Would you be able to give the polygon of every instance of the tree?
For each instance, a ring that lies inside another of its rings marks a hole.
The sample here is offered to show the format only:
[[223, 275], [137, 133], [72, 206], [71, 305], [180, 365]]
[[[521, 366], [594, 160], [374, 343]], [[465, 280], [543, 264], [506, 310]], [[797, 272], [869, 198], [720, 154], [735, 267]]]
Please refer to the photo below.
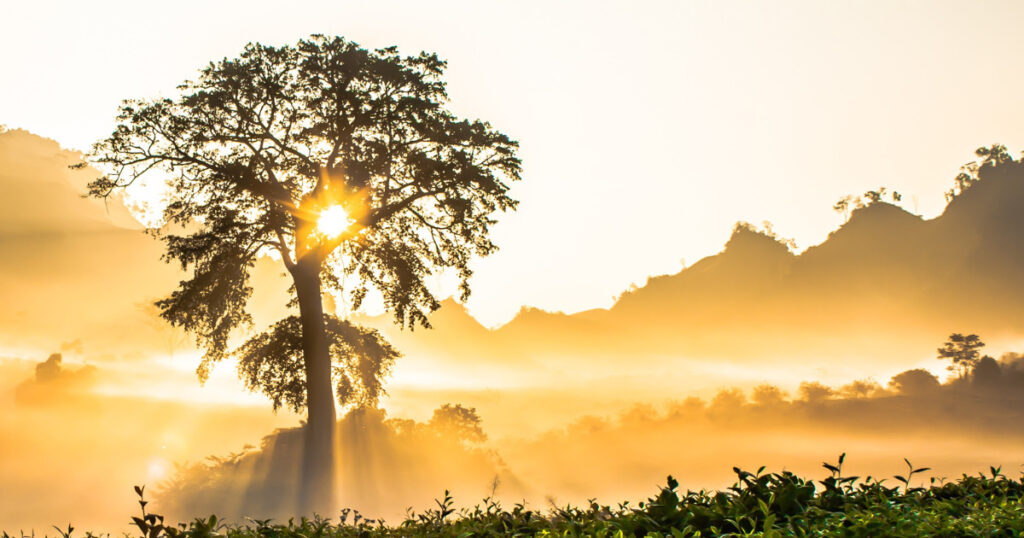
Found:
[[959, 333], [953, 333], [942, 347], [938, 348], [938, 359], [943, 360], [949, 359], [953, 361], [946, 369], [959, 373], [959, 377], [964, 378], [977, 362], [979, 358], [979, 349], [985, 346], [977, 334], [972, 334], [965, 336]]
[[798, 389], [800, 395], [800, 399], [811, 404], [817, 404], [835, 396], [835, 391], [831, 388], [818, 382], [801, 382]]
[[785, 403], [787, 398], [786, 392], [776, 386], [768, 384], [762, 384], [753, 389], [751, 395], [751, 399], [756, 405], [764, 407], [779, 406]]
[[949, 203], [980, 180], [980, 172], [982, 168], [988, 166], [993, 167], [1008, 163], [1015, 162], [1004, 144], [994, 144], [987, 147], [979, 147], [975, 151], [978, 160], [967, 163], [961, 167], [959, 172], [954, 179], [954, 187], [945, 193], [946, 202]]
[[862, 198], [865, 202], [865, 205], [871, 205], [875, 203], [881, 202], [887, 191], [886, 187], [880, 187], [876, 190], [870, 190], [865, 192]]
[[470, 442], [484, 442], [487, 437], [481, 426], [482, 421], [474, 407], [464, 407], [460, 404], [444, 404], [439, 408], [434, 410], [429, 426], [433, 428], [439, 433], [461, 441]]
[[980, 358], [971, 371], [971, 380], [973, 384], [979, 387], [996, 388], [999, 384], [1003, 377], [1002, 369], [998, 362], [992, 357], [988, 355], [985, 355]]
[[883, 201], [887, 193], [893, 204], [899, 203], [902, 199], [902, 194], [894, 190], [890, 191], [885, 187], [880, 187], [876, 190], [872, 190], [866, 191], [862, 197], [859, 207], [869, 206]]
[[930, 372], [921, 368], [904, 371], [891, 378], [889, 385], [902, 394], [911, 395], [921, 395], [937, 390], [940, 386], [939, 380]]
[[[458, 272], [462, 300], [469, 296], [470, 259], [492, 253], [497, 248], [488, 237], [495, 212], [515, 209], [516, 203], [508, 194], [509, 183], [520, 178], [518, 144], [483, 121], [463, 121], [446, 110], [445, 62], [432, 53], [402, 57], [394, 47], [370, 51], [342, 38], [315, 35], [292, 46], [247, 45], [237, 58], [216, 61], [201, 70], [197, 80], [181, 83], [177, 97], [123, 102], [112, 135], [94, 145], [89, 159], [106, 173], [89, 184], [90, 195], [105, 198], [150, 174], [167, 181], [162, 227], [153, 231], [166, 243], [165, 261], [178, 263], [191, 274], [170, 296], [157, 302], [162, 318], [191, 332], [204, 352], [197, 374], [205, 379], [212, 364], [236, 353], [240, 358], [240, 372], [250, 387], [268, 392], [277, 407], [283, 404], [308, 411], [300, 504], [306, 512], [333, 510], [333, 435], [335, 420], [332, 374], [342, 403], [373, 401], [381, 392], [379, 381], [397, 355], [377, 334], [324, 314], [322, 293], [346, 293], [357, 309], [371, 288], [378, 290], [398, 326], [429, 327], [427, 315], [441, 305], [426, 283], [427, 276], [444, 269]], [[246, 306], [252, 291], [249, 272], [258, 257], [278, 257], [291, 276], [294, 314], [233, 350], [231, 336], [253, 325]]]
[[844, 216], [844, 221], [848, 221], [852, 210], [866, 207], [883, 201], [887, 193], [893, 204], [899, 203], [902, 199], [902, 194], [896, 191], [890, 191], [885, 187], [880, 187], [876, 190], [871, 190], [867, 191], [861, 196], [846, 195], [839, 199], [833, 206], [833, 210]]
[[851, 195], [845, 195], [836, 202], [833, 207], [833, 210], [842, 215], [845, 221], [849, 220], [849, 214], [853, 207], [859, 202], [857, 198]]

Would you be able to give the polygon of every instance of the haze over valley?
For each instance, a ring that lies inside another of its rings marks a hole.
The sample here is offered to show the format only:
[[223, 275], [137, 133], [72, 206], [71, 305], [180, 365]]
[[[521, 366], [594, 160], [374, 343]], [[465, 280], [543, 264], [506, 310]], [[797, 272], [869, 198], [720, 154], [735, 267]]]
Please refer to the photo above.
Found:
[[[639, 496], [671, 471], [692, 487], [723, 487], [730, 479], [732, 465], [774, 465], [813, 474], [822, 459], [847, 451], [856, 473], [896, 473], [901, 457], [913, 455], [943, 476], [994, 463], [1015, 466], [1023, 364], [1015, 353], [1022, 300], [1015, 286], [1024, 272], [1024, 253], [1015, 239], [1024, 227], [1024, 167], [1012, 162], [981, 168], [976, 181], [954, 197], [943, 213], [929, 220], [883, 200], [857, 208], [824, 242], [796, 253], [769, 229], [738, 223], [722, 252], [623, 292], [612, 307], [568, 314], [525, 308], [508, 323], [489, 330], [454, 299], [444, 300], [427, 330], [399, 331], [386, 315], [357, 317], [382, 332], [404, 355], [396, 365], [381, 410], [363, 410], [341, 420], [341, 461], [364, 462], [344, 470], [345, 500], [362, 511], [394, 519], [408, 506], [424, 505], [446, 487], [468, 503], [492, 491], [506, 500], [578, 502], [590, 497]], [[294, 469], [297, 416], [286, 410], [270, 415], [265, 398], [242, 390], [226, 362], [203, 387], [193, 377], [198, 358], [187, 335], [161, 324], [143, 296], [157, 297], [179, 277], [123, 206], [80, 199], [81, 172], [66, 168], [80, 157], [45, 138], [14, 129], [0, 135], [0, 162], [5, 186], [2, 285], [5, 400], [3, 432], [22, 441], [5, 447], [4, 476], [19, 494], [4, 501], [2, 517], [41, 527], [56, 507], [85, 525], [108, 525], [132, 496], [122, 485], [143, 480], [158, 490], [157, 505], [183, 517], [204, 505], [236, 518], [259, 511], [283, 517], [292, 507], [271, 493], [288, 487], [287, 469]], [[965, 379], [944, 371], [932, 350], [955, 330], [980, 333], [997, 359], [984, 361]], [[256, 323], [276, 318], [287, 302], [279, 272], [257, 265]], [[64, 492], [32, 506], [21, 502], [26, 490]], [[75, 491], [94, 487], [104, 495], [83, 505]], [[385, 493], [373, 485], [397, 481], [405, 485]], [[18, 462], [41, 459], [54, 464], [27, 468]], [[463, 412], [446, 415], [442, 404], [457, 406]], [[31, 215], [17, 212], [31, 202], [37, 209]]]
[[1024, 5], [1001, 0], [973, 4], [708, 1], [475, 3], [461, 0], [231, 4], [182, 0], [175, 3], [25, 3], [10, 6], [0, 44], [0, 229], [0, 532], [46, 535], [53, 528], [171, 538], [129, 518], [141, 508], [175, 522], [213, 515], [232, 524], [271, 519], [310, 535], [302, 516], [354, 517], [395, 526], [373, 532], [420, 536], [440, 529], [486, 535], [488, 529], [636, 535], [688, 530], [825, 534], [836, 528], [889, 529], [889, 517], [904, 518], [918, 534], [962, 535], [978, 521], [1005, 530], [1024, 521], [1007, 491], [1024, 496], [1024, 113], [1018, 55]]

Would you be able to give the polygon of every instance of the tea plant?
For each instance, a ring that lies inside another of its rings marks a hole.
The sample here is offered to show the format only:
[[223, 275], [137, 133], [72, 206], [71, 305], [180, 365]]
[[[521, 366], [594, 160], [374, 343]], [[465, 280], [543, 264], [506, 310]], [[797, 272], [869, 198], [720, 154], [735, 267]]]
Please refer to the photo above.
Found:
[[[657, 494], [633, 507], [627, 501], [614, 507], [591, 500], [585, 507], [555, 507], [546, 511], [532, 510], [520, 502], [507, 509], [491, 496], [473, 508], [457, 510], [448, 491], [435, 507], [420, 513], [409, 512], [405, 520], [394, 526], [363, 517], [357, 512], [343, 509], [336, 521], [318, 517], [276, 523], [270, 520], [250, 520], [246, 525], [228, 525], [213, 516], [167, 526], [162, 516], [147, 512], [142, 486], [136, 488], [142, 515], [131, 518], [141, 538], [310, 538], [439, 536], [444, 537], [524, 536], [669, 537], [747, 536], [768, 538], [822, 536], [866, 537], [889, 536], [967, 536], [1024, 537], [1024, 480], [1008, 478], [999, 468], [990, 468], [990, 475], [964, 476], [955, 481], [931, 480], [928, 487], [911, 487], [912, 477], [929, 469], [914, 467], [907, 459], [908, 473], [894, 477], [899, 484], [889, 487], [881, 480], [842, 475], [845, 453], [834, 463], [822, 463], [830, 475], [819, 481], [808, 480], [790, 472], [764, 473], [764, 467], [753, 473], [734, 468], [738, 480], [724, 491], [679, 491], [679, 482], [670, 476]], [[69, 525], [66, 530], [57, 528], [61, 538], [70, 538], [74, 529]], [[0, 538], [17, 538], [4, 533]]]

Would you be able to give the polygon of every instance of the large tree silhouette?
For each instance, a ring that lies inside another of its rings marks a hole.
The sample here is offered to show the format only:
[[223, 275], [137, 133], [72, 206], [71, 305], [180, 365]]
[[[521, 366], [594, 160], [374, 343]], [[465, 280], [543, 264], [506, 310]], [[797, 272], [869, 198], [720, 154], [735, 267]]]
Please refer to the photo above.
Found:
[[[377, 334], [325, 315], [321, 294], [328, 290], [349, 293], [354, 308], [375, 288], [399, 325], [429, 327], [427, 317], [440, 303], [424, 281], [428, 275], [448, 267], [459, 273], [463, 300], [469, 294], [470, 258], [496, 250], [488, 235], [494, 213], [516, 207], [507, 193], [509, 181], [520, 179], [517, 143], [485, 122], [460, 120], [446, 109], [445, 62], [433, 54], [402, 57], [394, 47], [370, 51], [344, 39], [315, 36], [291, 46], [247, 45], [239, 57], [214, 62], [202, 69], [197, 80], [182, 83], [175, 98], [124, 101], [113, 134], [93, 147], [90, 159], [107, 174], [90, 183], [89, 194], [104, 198], [150, 174], [167, 182], [162, 226], [156, 232], [166, 244], [165, 259], [191, 272], [170, 296], [158, 302], [163, 318], [192, 332], [205, 352], [197, 374], [205, 378], [211, 364], [237, 352], [246, 383], [273, 396], [276, 407], [285, 404], [308, 412], [300, 507], [307, 512], [333, 510], [333, 436], [335, 409], [332, 387], [332, 352], [339, 400], [372, 401], [380, 391], [380, 377], [397, 355]], [[293, 279], [293, 305], [299, 311], [233, 351], [228, 338], [252, 323], [246, 308], [251, 293], [250, 268], [265, 254], [279, 258]]]

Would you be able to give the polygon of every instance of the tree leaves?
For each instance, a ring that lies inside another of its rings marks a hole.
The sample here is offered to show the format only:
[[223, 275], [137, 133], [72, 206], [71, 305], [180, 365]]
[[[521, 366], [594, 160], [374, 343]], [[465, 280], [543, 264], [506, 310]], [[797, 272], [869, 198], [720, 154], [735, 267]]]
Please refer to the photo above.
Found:
[[978, 335], [974, 334], [966, 335], [959, 333], [952, 333], [945, 344], [936, 350], [938, 354], [937, 358], [941, 360], [948, 359], [952, 360], [952, 364], [947, 368], [951, 371], [959, 371], [961, 377], [965, 377], [972, 367], [977, 363], [980, 354], [979, 349], [985, 346]]
[[[441, 304], [426, 285], [427, 276], [450, 267], [460, 277], [463, 298], [469, 294], [470, 259], [496, 250], [488, 235], [494, 212], [514, 209], [517, 202], [508, 196], [508, 183], [520, 178], [519, 144], [482, 121], [461, 120], [446, 110], [445, 62], [429, 52], [403, 58], [394, 47], [370, 51], [342, 38], [315, 35], [292, 46], [247, 45], [238, 57], [212, 62], [195, 79], [182, 82], [175, 97], [124, 101], [112, 134], [92, 147], [91, 162], [107, 174], [88, 185], [91, 196], [105, 197], [153, 173], [168, 183], [161, 228], [153, 231], [167, 244], [166, 259], [194, 272], [172, 296], [158, 303], [167, 319], [193, 332], [206, 352], [205, 364], [223, 358], [228, 334], [247, 323], [248, 271], [255, 259], [274, 249], [291, 270], [301, 259], [321, 269], [329, 256], [343, 257], [347, 263], [335, 265], [356, 278], [340, 279], [321, 273], [324, 287], [347, 293], [357, 305], [371, 287], [378, 289], [399, 325], [428, 326], [427, 315]], [[358, 195], [363, 205], [359, 234], [332, 241], [310, 235], [317, 213], [336, 196]]]
[[[306, 406], [306, 375], [304, 365], [301, 322], [298, 316], [290, 316], [273, 325], [270, 329], [249, 339], [237, 352], [239, 374], [250, 390], [262, 392], [271, 398], [275, 411], [284, 406], [300, 413]], [[347, 321], [328, 315], [325, 323], [331, 351], [333, 376], [337, 387], [337, 398], [340, 405], [374, 406], [385, 392], [382, 382], [400, 355], [376, 330], [355, 325]]]

